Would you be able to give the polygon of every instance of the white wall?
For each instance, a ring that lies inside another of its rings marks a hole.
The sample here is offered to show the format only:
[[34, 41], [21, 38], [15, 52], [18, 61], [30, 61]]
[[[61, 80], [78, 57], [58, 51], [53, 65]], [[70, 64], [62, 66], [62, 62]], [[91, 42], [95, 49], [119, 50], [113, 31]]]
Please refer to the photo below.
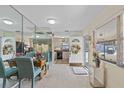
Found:
[[[117, 18], [114, 19], [110, 21], [108, 22], [110, 23], [107, 23], [103, 26], [95, 31], [95, 37], [97, 41], [103, 40], [104, 38], [104, 42], [106, 40], [110, 40], [117, 39]], [[102, 36], [99, 35], [102, 34]]]
[[70, 49], [72, 44], [73, 44], [72, 40], [77, 39], [80, 41], [79, 44], [81, 48], [79, 52], [80, 53], [75, 54], [71, 53], [70, 52], [69, 63], [82, 63], [82, 65], [84, 60], [83, 56], [84, 58], [83, 49], [83, 37], [70, 37]]
[[[104, 85], [104, 81], [105, 73], [105, 66], [104, 62], [101, 62], [100, 67], [95, 69], [95, 78], [103, 85]], [[100, 61], [102, 61], [101, 59]]]
[[117, 66], [112, 64], [106, 63], [106, 67], [105, 65], [106, 71], [106, 87], [119, 87], [117, 88], [123, 87], [124, 89], [124, 68], [121, 68]]
[[[118, 66], [115, 64], [109, 63], [105, 61], [101, 61], [101, 65], [104, 64], [105, 66], [105, 75], [104, 73], [105, 77], [105, 86], [108, 88], [124, 88], [124, 68], [122, 68]], [[95, 74], [95, 77], [101, 82], [103, 82], [103, 78], [101, 74], [100, 70], [97, 70]]]

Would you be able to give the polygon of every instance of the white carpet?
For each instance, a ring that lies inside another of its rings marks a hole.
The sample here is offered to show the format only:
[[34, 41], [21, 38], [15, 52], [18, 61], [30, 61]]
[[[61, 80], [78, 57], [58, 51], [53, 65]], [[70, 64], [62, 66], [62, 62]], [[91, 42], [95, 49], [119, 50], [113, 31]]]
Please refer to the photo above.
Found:
[[[40, 80], [36, 80], [35, 85], [36, 88], [89, 88], [91, 87], [89, 81], [89, 77], [84, 75], [77, 75], [73, 74], [72, 70], [70, 66], [66, 64], [54, 64], [50, 65], [50, 68], [46, 76], [42, 77], [44, 78], [39, 81]], [[31, 81], [24, 81], [22, 84], [22, 86], [23, 88], [27, 88], [31, 86]]]
[[[73, 74], [72, 69], [68, 64], [50, 64], [50, 68], [47, 74], [40, 80], [35, 80], [35, 82], [34, 87], [37, 88], [91, 88], [89, 81], [89, 77], [87, 76], [81, 75], [77, 75]], [[24, 88], [30, 88], [31, 86], [31, 80], [26, 80], [22, 82], [21, 87]], [[10, 87], [15, 84], [16, 82], [17, 84], [17, 81], [13, 80], [10, 81], [14, 81], [12, 82], [7, 82], [7, 87]], [[1, 82], [0, 87], [2, 87], [2, 79]], [[15, 81], [15, 83], [14, 82]]]
[[77, 75], [88, 75], [88, 70], [87, 72], [86, 68], [82, 67], [72, 67], [73, 73]]

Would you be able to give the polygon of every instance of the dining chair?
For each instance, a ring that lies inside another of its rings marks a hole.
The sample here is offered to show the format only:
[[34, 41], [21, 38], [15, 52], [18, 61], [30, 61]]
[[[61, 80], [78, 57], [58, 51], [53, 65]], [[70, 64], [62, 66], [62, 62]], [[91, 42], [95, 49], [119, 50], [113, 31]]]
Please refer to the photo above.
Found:
[[35, 55], [35, 51], [30, 51], [32, 52], [27, 52], [25, 56], [30, 57], [34, 57]]
[[34, 87], [34, 83], [36, 76], [40, 75], [41, 73], [41, 69], [38, 67], [34, 67], [33, 61], [31, 57], [23, 56], [21, 57], [17, 57], [15, 58], [17, 65], [18, 71], [19, 85], [19, 89], [21, 85], [21, 80], [25, 78], [28, 78], [32, 80], [31, 88], [32, 87], [33, 88]]
[[3, 62], [1, 56], [0, 59], [0, 78], [3, 78], [3, 83], [2, 87], [5, 88], [6, 86], [6, 79], [12, 75], [17, 73], [17, 68], [15, 67], [9, 67], [5, 68], [5, 66]]
[[48, 51], [44, 53], [44, 55], [46, 59], [45, 65], [46, 67], [45, 68], [46, 72], [49, 68], [50, 58], [50, 52]]

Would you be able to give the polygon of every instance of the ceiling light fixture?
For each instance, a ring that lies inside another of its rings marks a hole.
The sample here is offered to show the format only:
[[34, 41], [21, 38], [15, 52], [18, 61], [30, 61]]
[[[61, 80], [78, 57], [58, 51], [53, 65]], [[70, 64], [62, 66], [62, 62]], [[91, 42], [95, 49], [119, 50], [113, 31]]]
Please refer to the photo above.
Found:
[[8, 25], [12, 25], [13, 23], [14, 22], [9, 19], [2, 19], [3, 23], [7, 24]]
[[47, 19], [47, 22], [50, 24], [55, 24], [56, 22], [56, 20], [52, 18], [48, 18], [50, 19]]
[[36, 38], [37, 38], [41, 37], [37, 35]]

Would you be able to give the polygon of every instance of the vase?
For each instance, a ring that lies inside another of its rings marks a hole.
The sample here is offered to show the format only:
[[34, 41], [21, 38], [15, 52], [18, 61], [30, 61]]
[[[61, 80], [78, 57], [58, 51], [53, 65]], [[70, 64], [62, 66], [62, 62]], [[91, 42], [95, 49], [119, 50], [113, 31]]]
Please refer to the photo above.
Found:
[[100, 66], [100, 59], [98, 58], [97, 57], [95, 63], [97, 68], [101, 67]]

